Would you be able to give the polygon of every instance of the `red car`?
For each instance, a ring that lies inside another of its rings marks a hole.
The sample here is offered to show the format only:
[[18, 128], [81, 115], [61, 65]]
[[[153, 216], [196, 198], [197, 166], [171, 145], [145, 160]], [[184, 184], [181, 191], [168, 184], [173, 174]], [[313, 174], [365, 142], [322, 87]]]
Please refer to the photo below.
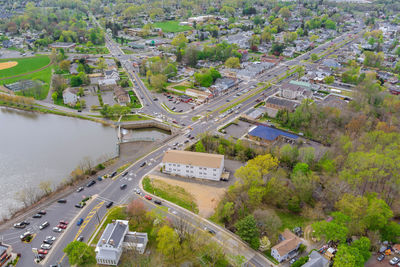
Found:
[[67, 227], [67, 225], [63, 224], [58, 224], [57, 227], [62, 229], [66, 229]]
[[145, 195], [145, 198], [149, 200], [152, 200], [152, 197], [148, 195]]
[[38, 250], [38, 254], [42, 254], [46, 255], [48, 252], [48, 250], [40, 249]]
[[62, 220], [58, 222], [61, 224], [68, 225], [68, 221]]

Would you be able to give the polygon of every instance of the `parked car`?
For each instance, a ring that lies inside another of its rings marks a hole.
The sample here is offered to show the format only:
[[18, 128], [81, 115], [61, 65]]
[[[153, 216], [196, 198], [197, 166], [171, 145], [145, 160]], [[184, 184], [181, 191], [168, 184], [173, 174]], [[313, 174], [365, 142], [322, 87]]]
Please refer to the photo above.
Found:
[[211, 234], [215, 235], [216, 233], [214, 230], [207, 227], [203, 227], [205, 228], [203, 229]]
[[400, 262], [400, 258], [396, 257], [394, 257], [388, 262], [392, 265], [395, 265]]
[[106, 204], [106, 208], [110, 208], [113, 204], [113, 201], [111, 201]]
[[162, 205], [162, 202], [159, 200], [155, 200], [154, 203], [160, 205]]
[[148, 195], [145, 195], [145, 198], [149, 200], [152, 200], [152, 197]]
[[98, 176], [97, 179], [98, 181], [102, 181], [104, 179], [100, 176]]
[[127, 186], [127, 184], [122, 184], [120, 187], [121, 190], [124, 190]]
[[55, 241], [56, 239], [56, 237], [54, 236], [46, 236], [46, 240], [50, 240]]
[[138, 188], [136, 188], [134, 189], [135, 193], [140, 195], [141, 193], [140, 189]]
[[43, 215], [36, 213], [38, 214], [36, 214], [31, 217], [36, 218], [41, 218], [42, 216]]
[[51, 245], [55, 242], [54, 241], [50, 239], [45, 239], [43, 242], [43, 243]]
[[114, 178], [112, 177], [116, 176], [117, 172], [115, 171], [111, 174], [111, 178]]
[[140, 167], [144, 167], [146, 164], [146, 162], [142, 162], [144, 163], [140, 164]]
[[38, 252], [38, 254], [42, 254], [46, 255], [48, 252], [48, 250], [40, 249], [36, 252]]
[[63, 224], [61, 224], [61, 223], [56, 226], [61, 229], [66, 229], [67, 227], [67, 225]]
[[67, 203], [67, 200], [65, 199], [60, 199], [56, 202], [60, 203], [64, 203], [62, 204]]
[[13, 225], [15, 229], [16, 228], [23, 229], [30, 223], [28, 223], [24, 221], [21, 222], [17, 223], [16, 223]]
[[87, 185], [87, 187], [89, 187], [93, 186], [96, 182], [97, 181], [94, 180], [90, 181]]
[[124, 172], [126, 173], [123, 173], [122, 177], [125, 177], [128, 173], [129, 172]]
[[68, 225], [69, 222], [64, 220], [60, 220], [59, 223], [62, 224]]
[[77, 192], [80, 192], [84, 190], [84, 188], [83, 187], [79, 187], [77, 190]]
[[46, 244], [42, 244], [41, 247], [42, 249], [49, 250], [51, 249], [52, 245]]
[[48, 221], [46, 221], [40, 225], [39, 228], [41, 230], [45, 229], [47, 227], [50, 225]]
[[62, 229], [58, 227], [54, 227], [51, 229], [55, 232], [59, 232], [58, 233], [62, 232]]
[[77, 222], [77, 226], [83, 225], [82, 224], [84, 220], [82, 219], [84, 218], [80, 218]]
[[380, 254], [377, 258], [378, 261], [380, 262], [384, 260], [385, 256], [384, 254]]
[[77, 239], [77, 241], [82, 242], [84, 238], [83, 236], [79, 236]]
[[45, 215], [46, 215], [47, 212], [44, 210], [42, 210], [38, 212], [38, 214]]

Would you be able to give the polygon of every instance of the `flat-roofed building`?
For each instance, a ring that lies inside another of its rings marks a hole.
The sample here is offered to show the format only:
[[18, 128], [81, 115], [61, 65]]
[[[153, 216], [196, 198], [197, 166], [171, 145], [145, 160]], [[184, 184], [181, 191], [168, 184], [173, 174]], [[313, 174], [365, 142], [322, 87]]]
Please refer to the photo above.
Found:
[[219, 181], [224, 169], [224, 155], [195, 152], [184, 151], [174, 150], [170, 150], [165, 153], [162, 162], [163, 168], [163, 172], [166, 173], [180, 176], [205, 179]]
[[0, 266], [7, 266], [7, 263], [11, 260], [12, 254], [12, 246], [7, 244], [1, 243], [0, 241]]

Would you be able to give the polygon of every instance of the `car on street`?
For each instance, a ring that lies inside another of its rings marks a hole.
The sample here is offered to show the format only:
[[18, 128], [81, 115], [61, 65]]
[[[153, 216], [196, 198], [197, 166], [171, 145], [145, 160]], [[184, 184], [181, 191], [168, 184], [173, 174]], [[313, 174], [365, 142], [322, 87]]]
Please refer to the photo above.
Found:
[[64, 220], [60, 220], [59, 223], [62, 224], [68, 225], [69, 222]]
[[128, 175], [128, 172], [124, 172], [126, 173], [123, 173], [122, 177], [126, 177], [124, 176]]
[[75, 204], [75, 207], [78, 208], [82, 209], [85, 205], [87, 203], [83, 202], [82, 202]]
[[140, 164], [140, 167], [144, 167], [146, 164], [146, 162], [144, 162]]
[[38, 214], [45, 215], [46, 215], [47, 212], [44, 210], [42, 210], [38, 212]]
[[50, 239], [46, 239], [42, 241], [44, 242], [43, 243], [51, 245], [55, 242], [54, 241]]
[[96, 182], [97, 181], [93, 180], [91, 181], [85, 186], [89, 187], [93, 186]]
[[162, 205], [162, 202], [159, 200], [155, 200], [154, 203], [158, 205]]
[[215, 235], [216, 233], [214, 230], [207, 227], [204, 227], [204, 230], [211, 234]]
[[84, 238], [83, 236], [79, 236], [77, 239], [77, 241], [82, 242]]
[[38, 214], [35, 214], [31, 217], [34, 218], [41, 218], [42, 216], [43, 215], [36, 213]]
[[380, 262], [384, 260], [385, 256], [384, 254], [380, 254], [377, 258], [378, 261]]
[[84, 190], [84, 188], [83, 187], [79, 187], [77, 190], [77, 192], [80, 192]]
[[139, 188], [135, 188], [134, 191], [135, 193], [140, 195], [141, 193], [140, 189]]
[[24, 228], [28, 225], [30, 224], [30, 223], [26, 221], [21, 221], [23, 222], [16, 223], [13, 225], [15, 229], [16, 228], [22, 229]]
[[77, 226], [83, 225], [82, 224], [84, 220], [82, 219], [84, 218], [80, 218], [77, 222]]
[[25, 241], [28, 237], [32, 236], [32, 233], [28, 231], [26, 232], [21, 235], [20, 236], [21, 241]]
[[42, 244], [41, 247], [41, 249], [50, 250], [52, 246], [53, 245], [46, 244]]
[[152, 200], [152, 197], [148, 195], [145, 195], [145, 198], [148, 200]]
[[39, 228], [41, 230], [45, 229], [47, 227], [50, 225], [48, 221], [46, 221], [40, 225]]
[[58, 227], [54, 227], [51, 229], [55, 232], [59, 232], [58, 233], [62, 232], [62, 229]]
[[56, 239], [56, 237], [54, 236], [45, 236], [47, 237], [44, 239], [49, 240], [55, 241]]
[[49, 252], [47, 251], [49, 250], [39, 249], [37, 250], [38, 254], [43, 254], [45, 255]]
[[102, 181], [104, 179], [100, 176], [98, 176], [97, 179], [98, 181]]
[[115, 171], [111, 174], [111, 178], [114, 178], [112, 177], [116, 176], [117, 172]]
[[63, 204], [67, 203], [67, 200], [65, 199], [60, 199], [56, 202], [60, 203], [64, 203]]
[[120, 187], [121, 190], [124, 190], [127, 186], [127, 184], [122, 184]]
[[394, 257], [388, 262], [392, 265], [395, 265], [400, 262], [400, 258], [396, 257]]
[[110, 208], [113, 204], [113, 201], [111, 201], [106, 204], [106, 208]]

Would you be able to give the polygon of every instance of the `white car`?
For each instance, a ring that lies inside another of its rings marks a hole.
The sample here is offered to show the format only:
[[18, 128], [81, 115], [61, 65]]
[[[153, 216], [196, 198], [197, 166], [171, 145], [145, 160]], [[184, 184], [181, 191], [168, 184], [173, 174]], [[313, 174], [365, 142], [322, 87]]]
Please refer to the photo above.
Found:
[[51, 229], [55, 232], [59, 232], [58, 233], [62, 232], [62, 229], [58, 227], [53, 227], [53, 229]]
[[41, 248], [46, 250], [50, 250], [52, 246], [48, 244], [43, 244], [42, 243]]
[[397, 257], [395, 257], [393, 258], [388, 262], [392, 265], [394, 265], [400, 262], [400, 259]]
[[47, 237], [44, 239], [49, 240], [55, 241], [56, 239], [56, 237], [52, 236], [45, 236]]

